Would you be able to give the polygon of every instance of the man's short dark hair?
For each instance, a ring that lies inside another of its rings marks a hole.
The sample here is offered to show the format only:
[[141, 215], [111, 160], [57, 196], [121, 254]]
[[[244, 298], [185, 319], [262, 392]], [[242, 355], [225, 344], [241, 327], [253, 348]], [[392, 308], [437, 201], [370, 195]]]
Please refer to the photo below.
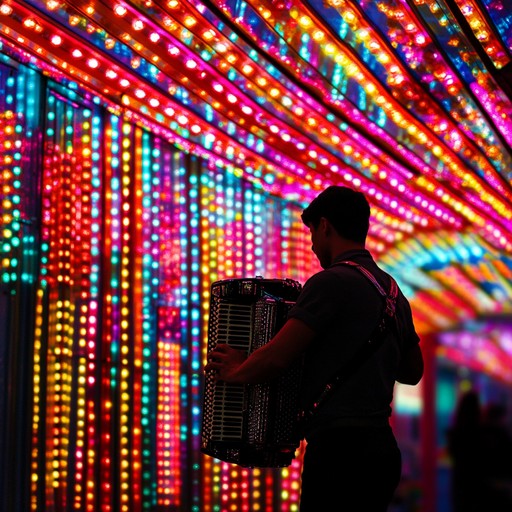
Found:
[[339, 235], [346, 239], [361, 243], [365, 242], [369, 227], [370, 207], [368, 202], [364, 194], [347, 187], [333, 185], [327, 188], [317, 196], [303, 212], [301, 217], [304, 224], [308, 226], [318, 227], [321, 218], [325, 217], [330, 223]]

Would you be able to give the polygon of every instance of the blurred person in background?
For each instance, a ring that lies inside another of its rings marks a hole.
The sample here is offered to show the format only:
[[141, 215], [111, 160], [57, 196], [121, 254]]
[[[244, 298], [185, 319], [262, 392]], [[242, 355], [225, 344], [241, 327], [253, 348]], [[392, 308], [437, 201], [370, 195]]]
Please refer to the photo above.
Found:
[[453, 512], [512, 512], [512, 436], [505, 424], [506, 410], [502, 405], [490, 403], [484, 410], [478, 391], [470, 390], [460, 397], [455, 413], [453, 424], [447, 433], [447, 449], [452, 461], [451, 495]]
[[506, 407], [498, 403], [490, 403], [485, 409], [483, 419], [482, 431], [483, 437], [483, 468], [484, 474], [483, 491], [487, 506], [487, 510], [494, 512], [512, 512], [512, 435], [506, 423], [507, 412]]
[[459, 400], [455, 412], [453, 423], [447, 433], [447, 449], [452, 462], [451, 489], [452, 512], [482, 512], [486, 510], [482, 483], [484, 475], [483, 466], [484, 456], [482, 422], [482, 410], [479, 393], [475, 390], [470, 390], [462, 395]]

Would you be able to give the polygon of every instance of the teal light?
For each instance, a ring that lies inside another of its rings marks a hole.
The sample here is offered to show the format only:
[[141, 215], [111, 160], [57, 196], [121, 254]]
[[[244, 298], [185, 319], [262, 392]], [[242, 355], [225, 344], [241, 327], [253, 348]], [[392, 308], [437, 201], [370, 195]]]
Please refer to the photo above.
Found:
[[311, 40], [309, 34], [305, 33], [301, 36], [301, 40], [302, 44], [301, 47], [299, 51], [299, 55], [306, 61], [307, 61], [308, 63], [311, 58], [311, 54], [310, 50], [308, 46]]
[[454, 410], [456, 406], [457, 398], [457, 390], [451, 381], [440, 379], [437, 382], [436, 405], [437, 413], [441, 415], [445, 415], [447, 416], [451, 415]]
[[274, 183], [275, 181], [275, 175], [270, 173], [267, 173], [264, 177], [264, 181], [268, 184], [270, 185]]

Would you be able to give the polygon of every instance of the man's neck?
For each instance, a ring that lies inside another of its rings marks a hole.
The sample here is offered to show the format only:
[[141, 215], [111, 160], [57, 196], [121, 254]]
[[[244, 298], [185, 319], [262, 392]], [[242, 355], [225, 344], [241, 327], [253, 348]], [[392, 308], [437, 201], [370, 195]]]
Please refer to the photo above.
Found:
[[363, 244], [344, 239], [339, 238], [336, 242], [332, 244], [330, 252], [331, 259], [331, 264], [336, 260], [338, 256], [344, 253], [351, 251], [356, 251], [365, 250], [365, 245]]
[[350, 251], [359, 250], [365, 250], [365, 245], [363, 244], [344, 239], [340, 239], [340, 240], [333, 244], [331, 248], [331, 256], [334, 257], [339, 254]]

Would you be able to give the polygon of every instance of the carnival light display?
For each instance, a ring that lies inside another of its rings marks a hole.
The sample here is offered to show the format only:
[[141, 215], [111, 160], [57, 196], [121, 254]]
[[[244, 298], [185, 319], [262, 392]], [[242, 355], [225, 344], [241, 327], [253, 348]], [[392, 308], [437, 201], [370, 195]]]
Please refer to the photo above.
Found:
[[[0, 476], [7, 506], [20, 510], [151, 511], [294, 511], [298, 509], [302, 447], [291, 467], [275, 470], [241, 468], [203, 456], [199, 450], [202, 374], [206, 346], [210, 284], [218, 279], [258, 275], [303, 281], [318, 268], [300, 215], [303, 207], [319, 190], [332, 183], [350, 185], [367, 193], [373, 209], [368, 247], [395, 276], [411, 301], [418, 330], [430, 339], [439, 331], [437, 355], [509, 383], [512, 360], [509, 327], [512, 308], [512, 107], [509, 87], [512, 45], [512, 9], [500, 0], [265, 1], [261, 2], [0, 0], [1, 296], [0, 362], [2, 409], [13, 416], [12, 422], [0, 427], [0, 438], [6, 453]], [[31, 482], [24, 503], [16, 503], [16, 489], [8, 489], [5, 468], [20, 453], [29, 464], [19, 479]], [[403, 394], [402, 410], [420, 411], [419, 395]]]

